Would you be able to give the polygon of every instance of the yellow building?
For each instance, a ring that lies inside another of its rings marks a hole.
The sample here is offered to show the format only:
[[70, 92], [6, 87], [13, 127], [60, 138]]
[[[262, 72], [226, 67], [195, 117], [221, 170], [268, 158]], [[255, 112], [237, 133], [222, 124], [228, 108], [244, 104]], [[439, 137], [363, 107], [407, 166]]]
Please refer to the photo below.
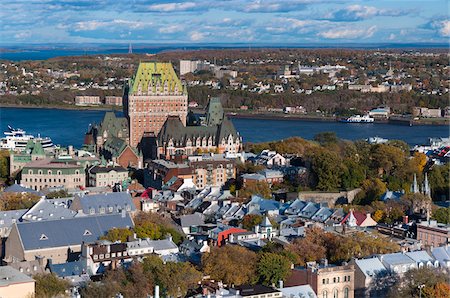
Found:
[[0, 266], [0, 297], [5, 298], [13, 297], [16, 298], [25, 298], [34, 297], [35, 291], [35, 282], [32, 278], [21, 272], [9, 266]]

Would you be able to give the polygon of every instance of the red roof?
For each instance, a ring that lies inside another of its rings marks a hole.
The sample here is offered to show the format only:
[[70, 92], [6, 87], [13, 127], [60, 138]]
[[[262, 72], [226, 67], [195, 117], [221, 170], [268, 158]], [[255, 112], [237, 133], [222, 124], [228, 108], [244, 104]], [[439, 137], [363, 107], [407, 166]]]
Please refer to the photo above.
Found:
[[360, 226], [364, 221], [367, 217], [367, 215], [361, 212], [357, 211], [351, 210], [344, 218], [341, 222], [341, 224], [344, 224], [349, 218], [352, 212], [356, 220], [357, 225]]

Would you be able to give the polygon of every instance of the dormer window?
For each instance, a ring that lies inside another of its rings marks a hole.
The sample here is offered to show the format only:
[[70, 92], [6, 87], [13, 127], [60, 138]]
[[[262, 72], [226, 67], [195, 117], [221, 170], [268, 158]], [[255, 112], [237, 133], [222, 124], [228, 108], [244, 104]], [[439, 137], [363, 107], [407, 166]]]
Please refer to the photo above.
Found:
[[48, 240], [48, 238], [45, 234], [41, 234], [40, 239], [41, 240]]
[[84, 232], [83, 236], [89, 236], [93, 234], [88, 230], [86, 229]]

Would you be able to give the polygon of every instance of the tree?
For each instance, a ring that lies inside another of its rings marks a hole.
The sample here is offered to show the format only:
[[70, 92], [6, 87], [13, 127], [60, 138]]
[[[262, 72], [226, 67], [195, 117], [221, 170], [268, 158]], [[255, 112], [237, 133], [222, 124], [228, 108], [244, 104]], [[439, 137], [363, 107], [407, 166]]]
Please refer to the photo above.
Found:
[[450, 291], [448, 291], [448, 286], [443, 286], [447, 284], [447, 280], [448, 276], [443, 271], [436, 268], [430, 268], [424, 267], [419, 269], [412, 269], [406, 272], [402, 278], [392, 287], [388, 297], [419, 297], [420, 292], [419, 285], [425, 285], [421, 292], [421, 296], [424, 298], [438, 297], [437, 294], [442, 295], [442, 294], [446, 295], [440, 297], [449, 297]]
[[46, 197], [48, 199], [62, 198], [66, 198], [69, 197], [68, 191], [64, 189], [62, 190], [54, 191], [47, 194]]
[[339, 189], [341, 185], [342, 162], [337, 153], [323, 148], [319, 148], [321, 149], [314, 150], [309, 153], [309, 157], [311, 161], [311, 168], [312, 172], [315, 176], [317, 181], [315, 186], [317, 190], [326, 191], [333, 191]]
[[448, 224], [450, 223], [450, 207], [444, 208], [444, 207], [436, 209], [433, 213], [432, 218], [438, 221], [439, 223]]
[[9, 170], [9, 151], [5, 150], [1, 150], [0, 153], [0, 179], [2, 180], [6, 180], [9, 176], [10, 175]]
[[240, 190], [239, 195], [241, 197], [249, 198], [253, 195], [258, 195], [264, 198], [271, 198], [271, 194], [272, 194], [270, 187], [268, 183], [264, 181], [248, 181], [244, 187]]
[[403, 165], [406, 159], [406, 155], [404, 151], [397, 147], [384, 144], [378, 144], [371, 147], [370, 158], [372, 163], [372, 167], [378, 170], [378, 174], [383, 175], [385, 174], [390, 176], [393, 172], [395, 170]]
[[128, 237], [133, 236], [133, 231], [127, 228], [113, 228], [109, 230], [107, 234], [101, 237], [101, 239], [107, 240], [113, 242], [119, 241], [123, 242], [127, 242], [128, 241]]
[[216, 247], [212, 248], [210, 253], [206, 253], [202, 255], [202, 265], [204, 273], [210, 275], [212, 279], [223, 281], [224, 283], [238, 285], [250, 283], [254, 283], [257, 275], [256, 271], [257, 255], [253, 252], [243, 247], [238, 246], [227, 245], [223, 247]]
[[321, 132], [323, 133], [319, 133], [314, 136], [313, 140], [317, 142], [321, 145], [323, 146], [331, 144], [335, 144], [338, 143], [339, 140], [335, 132]]
[[342, 186], [346, 189], [353, 189], [361, 186], [362, 181], [366, 178], [365, 172], [365, 168], [359, 163], [351, 159], [345, 159], [344, 164], [342, 176]]
[[266, 285], [277, 284], [281, 280], [285, 280], [290, 271], [291, 262], [285, 256], [273, 253], [262, 253], [259, 260], [257, 267], [257, 271], [259, 276], [259, 281]]
[[174, 243], [179, 244], [183, 241], [183, 237], [181, 233], [177, 230], [174, 224], [169, 219], [165, 218], [158, 214], [152, 213], [139, 212], [135, 219], [135, 225], [134, 230], [138, 238], [149, 238], [155, 240], [159, 239], [163, 239], [167, 237], [167, 235], [171, 235], [172, 239]]
[[372, 179], [367, 179], [362, 182], [361, 189], [362, 189], [360, 193], [358, 193], [356, 197], [354, 202], [355, 204], [364, 205], [368, 205], [375, 201], [377, 201], [381, 196], [381, 195], [385, 193], [387, 189], [385, 183], [383, 182], [378, 178], [370, 178]]
[[55, 274], [46, 273], [44, 274], [38, 274], [33, 276], [33, 278], [36, 282], [35, 286], [36, 294], [36, 298], [40, 298], [55, 297], [62, 295], [69, 289], [70, 283], [66, 280], [58, 278]]
[[439, 166], [433, 166], [429, 174], [429, 178], [432, 194], [433, 200], [446, 200], [450, 199], [450, 162], [445, 165]]
[[242, 220], [242, 227], [247, 230], [251, 230], [257, 225], [263, 222], [263, 218], [261, 215], [253, 214], [248, 214], [244, 216]]
[[41, 199], [38, 195], [30, 193], [20, 194], [22, 193], [6, 193], [4, 192], [0, 194], [0, 210], [7, 211], [9, 210], [28, 209], [37, 203]]

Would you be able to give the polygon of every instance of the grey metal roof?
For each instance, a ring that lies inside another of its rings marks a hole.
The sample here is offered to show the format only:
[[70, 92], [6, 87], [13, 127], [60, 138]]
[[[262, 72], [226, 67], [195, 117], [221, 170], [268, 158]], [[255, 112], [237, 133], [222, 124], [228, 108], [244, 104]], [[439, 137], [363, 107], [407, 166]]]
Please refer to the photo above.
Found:
[[422, 263], [430, 262], [434, 262], [434, 258], [431, 257], [426, 251], [423, 250], [419, 251], [405, 252], [406, 255], [417, 263], [424, 262]]
[[82, 273], [86, 272], [86, 268], [82, 261], [75, 261], [71, 262], [68, 262], [60, 264], [57, 264], [49, 263], [49, 268], [51, 272], [55, 274], [59, 277], [65, 277], [77, 275], [81, 275]]
[[445, 263], [450, 262], [450, 245], [445, 245], [447, 246], [444, 246], [432, 248], [432, 253], [433, 257], [437, 260], [442, 264], [447, 264]]
[[61, 198], [57, 199], [42, 199], [38, 202], [23, 215], [23, 221], [32, 221], [49, 220], [69, 218], [75, 217], [77, 213], [76, 211], [69, 209], [70, 204], [74, 198]]
[[9, 285], [17, 283], [34, 282], [34, 280], [30, 277], [23, 273], [15, 269], [10, 266], [1, 266], [0, 269], [0, 287], [9, 286]]
[[363, 273], [366, 277], [371, 277], [382, 272], [386, 272], [387, 271], [385, 267], [381, 262], [379, 259], [374, 257], [375, 258], [361, 259], [357, 259], [356, 258], [355, 263]]
[[300, 298], [317, 298], [317, 296], [313, 289], [312, 289], [310, 285], [303, 285], [299, 286], [289, 287], [282, 288], [280, 289], [283, 294], [283, 297]]
[[0, 211], [0, 228], [6, 227], [10, 227], [14, 222], [18, 222], [21, 217], [27, 212], [27, 209], [20, 209], [20, 210]]
[[23, 222], [16, 225], [23, 244], [24, 250], [28, 250], [67, 246], [72, 245], [78, 245], [84, 242], [94, 242], [107, 233], [111, 228], [126, 228], [134, 226], [132, 219], [128, 213], [124, 213], [123, 216], [121, 214], [94, 216], [74, 217], [76, 218], [32, 222], [30, 223]]
[[386, 254], [382, 255], [382, 262], [388, 264], [392, 266], [393, 265], [414, 264], [416, 263], [410, 258], [406, 255], [402, 253], [393, 253], [391, 254]]
[[185, 215], [180, 217], [180, 222], [182, 227], [185, 227], [196, 226], [204, 224], [204, 222], [203, 218], [200, 213], [195, 213], [193, 214]]
[[178, 249], [178, 246], [170, 239], [164, 239], [162, 240], [150, 240], [150, 242], [154, 249], [154, 252], [158, 254], [158, 251], [170, 249]]
[[[73, 210], [82, 210], [84, 214], [91, 214], [91, 209], [95, 210], [95, 214], [108, 213], [119, 213], [123, 210], [130, 211], [135, 211], [136, 209], [134, 205], [130, 194], [126, 192], [114, 192], [112, 193], [97, 194], [91, 195], [87, 195], [80, 197], [75, 198], [71, 208]], [[108, 211], [111, 206], [112, 208], [112, 212]]]
[[9, 186], [4, 189], [4, 192], [22, 193], [32, 193], [38, 195], [40, 195], [40, 193], [35, 190], [34, 190], [30, 188], [25, 187], [18, 184], [14, 184], [10, 186]]

